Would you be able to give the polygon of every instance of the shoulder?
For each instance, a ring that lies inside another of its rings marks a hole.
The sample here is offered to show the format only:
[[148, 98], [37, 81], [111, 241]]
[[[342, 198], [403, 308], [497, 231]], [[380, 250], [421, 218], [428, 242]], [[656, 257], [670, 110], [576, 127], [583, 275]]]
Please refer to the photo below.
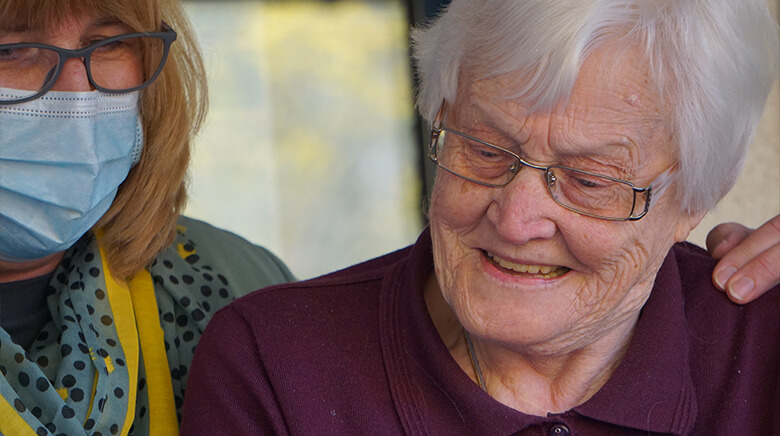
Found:
[[274, 284], [292, 281], [294, 277], [285, 264], [275, 255], [264, 247], [254, 244], [235, 234], [213, 226], [205, 222], [182, 216], [178, 223], [176, 240], [171, 248], [192, 265], [197, 263], [217, 271], [231, 281], [239, 296], [260, 288]]
[[[780, 324], [777, 309], [780, 305], [780, 289], [776, 287], [753, 302], [745, 305], [734, 304], [712, 284], [711, 274], [716, 262], [700, 247], [686, 243], [676, 245], [673, 250], [680, 276], [689, 349], [689, 362], [696, 391], [699, 414], [696, 427], [704, 428], [708, 426], [722, 430], [724, 434], [761, 433], [760, 428], [768, 426], [762, 419], [777, 413], [777, 369], [780, 365]], [[755, 429], [747, 431], [746, 422]], [[710, 432], [702, 430], [702, 434]]]
[[672, 248], [673, 253], [680, 272], [680, 276], [685, 287], [686, 282], [690, 284], [694, 284], [700, 287], [714, 287], [711, 281], [711, 277], [712, 271], [717, 262], [709, 254], [704, 248], [689, 242], [676, 243]]
[[717, 261], [711, 257], [706, 250], [694, 244], [685, 242], [673, 245], [672, 252], [679, 275], [686, 312], [689, 317], [696, 312], [692, 309], [703, 308], [710, 314], [708, 318], [716, 317], [720, 313], [728, 318], [735, 317], [735, 322], [747, 322], [751, 319], [771, 314], [780, 302], [780, 289], [776, 287], [754, 302], [746, 305], [738, 305], [731, 302], [722, 291], [715, 287], [712, 281], [712, 273]]
[[712, 274], [717, 261], [711, 257], [705, 249], [691, 243], [686, 242], [675, 244], [672, 249], [672, 253], [678, 270], [684, 299], [688, 303], [692, 303], [709, 306], [713, 310], [718, 311], [751, 314], [755, 315], [766, 312], [773, 312], [774, 304], [780, 304], [780, 287], [777, 286], [758, 299], [754, 304], [738, 305], [731, 302], [722, 291], [715, 286], [712, 280]]
[[275, 285], [252, 293], [236, 300], [215, 314], [205, 333], [205, 341], [198, 345], [198, 353], [211, 355], [224, 353], [227, 344], [241, 350], [252, 349], [264, 366], [269, 367], [270, 375], [280, 386], [305, 384], [309, 388], [331, 383], [343, 373], [345, 367], [360, 362], [354, 373], [368, 371], [378, 377], [380, 366], [380, 304], [388, 281], [394, 281], [399, 275], [397, 267], [406, 258], [402, 250], [317, 278], [300, 282]]
[[[346, 428], [364, 434], [377, 423], [363, 418], [375, 411], [393, 411], [393, 405], [385, 367], [379, 319], [381, 298], [386, 280], [394, 279], [398, 258], [392, 254], [311, 280], [268, 287], [236, 300], [215, 314], [197, 348], [185, 401], [184, 429], [220, 428], [231, 434], [245, 434], [248, 430], [266, 434], [285, 434], [296, 428], [302, 433], [343, 434]], [[210, 414], [215, 404], [220, 405], [227, 413]]]

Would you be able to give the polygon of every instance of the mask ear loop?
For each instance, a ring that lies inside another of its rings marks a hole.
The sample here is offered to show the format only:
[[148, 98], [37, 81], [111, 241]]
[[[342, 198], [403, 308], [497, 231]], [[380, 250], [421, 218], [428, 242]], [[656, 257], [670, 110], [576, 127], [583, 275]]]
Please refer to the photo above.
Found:
[[133, 91], [137, 96], [135, 112], [136, 112], [136, 129], [135, 142], [130, 152], [131, 162], [131, 169], [137, 165], [140, 162], [143, 150], [144, 142], [144, 131], [141, 113], [142, 91]]
[[143, 126], [140, 114], [137, 117], [136, 136], [136, 141], [134, 146], [131, 152], [132, 163], [131, 164], [131, 168], [136, 166], [140, 161], [143, 149], [144, 137], [143, 130]]

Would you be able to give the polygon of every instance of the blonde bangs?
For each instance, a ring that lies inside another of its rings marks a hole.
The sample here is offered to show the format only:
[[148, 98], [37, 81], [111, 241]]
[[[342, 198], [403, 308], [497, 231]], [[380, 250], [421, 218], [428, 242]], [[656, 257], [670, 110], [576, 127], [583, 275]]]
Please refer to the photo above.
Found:
[[145, 1], [110, 0], [70, 0], [66, 1], [58, 0], [0, 0], [0, 27], [14, 29], [21, 27], [36, 29], [55, 27], [69, 17], [83, 15], [95, 15], [111, 17], [127, 25], [135, 31], [149, 31], [158, 30], [160, 18], [155, 2]]

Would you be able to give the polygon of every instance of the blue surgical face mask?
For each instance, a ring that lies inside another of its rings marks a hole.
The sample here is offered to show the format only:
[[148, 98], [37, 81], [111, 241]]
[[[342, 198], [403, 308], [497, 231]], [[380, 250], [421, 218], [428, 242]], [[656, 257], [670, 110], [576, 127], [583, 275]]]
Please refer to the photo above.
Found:
[[[109, 208], [121, 184], [140, 157], [143, 140], [138, 108], [139, 92], [116, 95], [94, 92], [50, 92], [35, 100], [15, 105], [0, 105], [0, 260], [20, 262], [37, 259], [68, 249], [94, 225]], [[0, 93], [16, 95], [17, 91], [0, 87]]]

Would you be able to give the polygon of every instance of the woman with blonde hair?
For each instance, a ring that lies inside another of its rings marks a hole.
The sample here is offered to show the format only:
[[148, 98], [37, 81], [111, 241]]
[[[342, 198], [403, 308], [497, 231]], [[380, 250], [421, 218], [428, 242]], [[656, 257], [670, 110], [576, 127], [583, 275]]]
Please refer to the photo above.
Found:
[[186, 175], [192, 138], [202, 123], [207, 105], [205, 75], [197, 44], [179, 0], [124, 0], [32, 1], [0, 0], [0, 328], [0, 435], [45, 434], [176, 434], [186, 380], [195, 345], [212, 314], [237, 296], [266, 285], [293, 280], [291, 273], [273, 254], [234, 235], [180, 215], [186, 199]]

